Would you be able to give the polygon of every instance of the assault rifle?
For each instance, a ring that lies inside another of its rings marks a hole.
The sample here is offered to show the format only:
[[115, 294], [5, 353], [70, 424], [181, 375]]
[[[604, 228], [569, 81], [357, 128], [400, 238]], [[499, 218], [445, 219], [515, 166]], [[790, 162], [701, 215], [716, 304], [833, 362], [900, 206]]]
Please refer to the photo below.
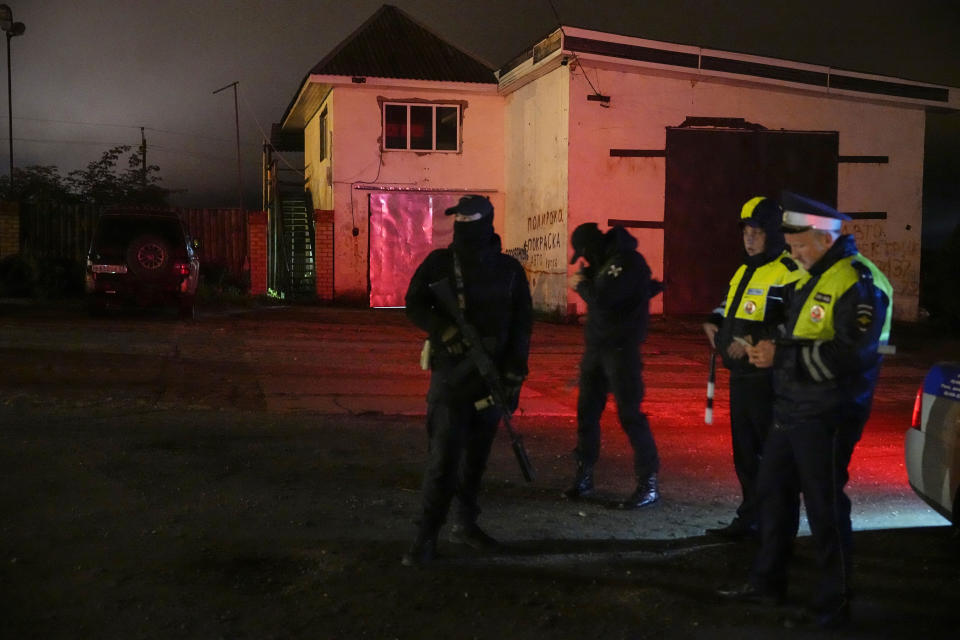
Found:
[[447, 277], [429, 285], [444, 310], [453, 317], [467, 345], [467, 357], [481, 376], [490, 392], [490, 397], [477, 403], [478, 407], [493, 405], [500, 409], [503, 422], [511, 441], [513, 450], [523, 476], [529, 483], [534, 480], [534, 471], [523, 443], [522, 437], [513, 427], [511, 420], [511, 411], [503, 384], [495, 364], [483, 347], [482, 340], [475, 328], [468, 323], [458, 304]]

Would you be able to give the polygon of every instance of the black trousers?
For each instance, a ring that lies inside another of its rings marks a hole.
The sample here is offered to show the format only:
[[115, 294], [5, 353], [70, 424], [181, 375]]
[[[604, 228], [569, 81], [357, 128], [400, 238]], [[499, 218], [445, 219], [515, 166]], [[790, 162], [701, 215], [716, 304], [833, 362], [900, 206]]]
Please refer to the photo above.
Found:
[[774, 398], [772, 372], [768, 370], [747, 375], [731, 373], [729, 385], [732, 447], [735, 471], [741, 487], [742, 500], [737, 510], [737, 515], [746, 525], [759, 526], [759, 502], [757, 494], [757, 482], [763, 446], [773, 420], [773, 406]]
[[478, 496], [483, 475], [500, 418], [499, 410], [492, 407], [477, 411], [472, 402], [440, 397], [432, 400], [428, 405], [427, 425], [429, 437], [429, 453], [423, 480], [421, 530], [429, 534], [435, 534], [445, 522], [453, 497], [458, 499], [457, 521], [461, 523], [474, 523], [479, 515]]
[[821, 572], [821, 580], [812, 603], [814, 607], [828, 610], [837, 607], [849, 596], [852, 567], [852, 530], [850, 514], [851, 504], [844, 491], [848, 478], [848, 466], [855, 446], [860, 437], [863, 423], [856, 420], [841, 420], [827, 415], [820, 423], [787, 428], [774, 424], [767, 439], [760, 468], [758, 483], [761, 505], [761, 547], [755, 560], [750, 579], [756, 586], [763, 588], [787, 589], [787, 567], [799, 523], [799, 498], [802, 493]]
[[606, 404], [608, 393], [612, 393], [616, 403], [619, 421], [631, 444], [634, 454], [634, 469], [638, 478], [643, 478], [650, 474], [659, 471], [659, 458], [655, 441], [646, 416], [640, 409], [644, 394], [641, 353], [637, 344], [628, 344], [618, 347], [599, 348], [588, 345], [580, 365], [580, 378], [577, 411], [578, 428], [577, 432], [578, 440], [575, 452], [578, 462], [589, 467], [594, 466], [599, 457], [601, 439], [600, 420]]

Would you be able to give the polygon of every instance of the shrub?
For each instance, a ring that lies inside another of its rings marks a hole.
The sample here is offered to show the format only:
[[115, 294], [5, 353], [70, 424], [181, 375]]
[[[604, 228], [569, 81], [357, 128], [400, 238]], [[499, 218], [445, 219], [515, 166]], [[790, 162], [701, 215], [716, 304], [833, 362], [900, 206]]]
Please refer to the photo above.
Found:
[[0, 297], [29, 297], [34, 294], [35, 280], [35, 274], [33, 266], [19, 253], [0, 259]]

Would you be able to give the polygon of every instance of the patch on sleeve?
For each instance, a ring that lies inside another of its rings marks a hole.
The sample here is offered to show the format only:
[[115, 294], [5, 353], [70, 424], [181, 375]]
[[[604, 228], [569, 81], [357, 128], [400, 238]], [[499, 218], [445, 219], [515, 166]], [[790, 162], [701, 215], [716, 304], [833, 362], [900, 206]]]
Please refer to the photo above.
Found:
[[873, 322], [874, 312], [873, 306], [869, 304], [859, 304], [857, 308], [856, 321], [858, 328], [861, 332], [866, 332], [871, 326]]

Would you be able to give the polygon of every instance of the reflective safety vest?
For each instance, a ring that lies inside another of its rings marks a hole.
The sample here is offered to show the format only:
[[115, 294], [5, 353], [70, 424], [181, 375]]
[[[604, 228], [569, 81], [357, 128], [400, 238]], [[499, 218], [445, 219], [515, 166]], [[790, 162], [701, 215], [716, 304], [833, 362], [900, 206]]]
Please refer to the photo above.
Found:
[[867, 266], [870, 270], [873, 277], [874, 283], [886, 296], [888, 300], [886, 315], [880, 339], [880, 344], [885, 345], [889, 343], [890, 334], [892, 322], [893, 300], [893, 287], [883, 272], [870, 260], [861, 254], [858, 254], [855, 259]]
[[[806, 271], [791, 258], [787, 250], [775, 259], [756, 268], [746, 286], [736, 308], [732, 314], [733, 318], [759, 322], [764, 320], [767, 306], [767, 295], [770, 287], [792, 283], [806, 276]], [[742, 279], [747, 270], [747, 265], [741, 265], [734, 275], [730, 282], [723, 315], [727, 318], [731, 317], [731, 307]]]
[[[858, 253], [839, 260], [823, 273], [803, 304], [792, 334], [794, 338], [800, 339], [826, 341], [833, 339], [835, 333], [833, 313], [836, 303], [844, 293], [858, 282], [862, 274], [854, 264], [859, 262], [859, 268], [869, 270], [874, 284], [888, 296], [887, 312], [880, 338], [880, 344], [886, 344], [889, 339], [892, 310], [892, 287], [882, 272], [871, 262]], [[798, 290], [804, 286], [809, 279], [809, 273], [795, 284]]]

